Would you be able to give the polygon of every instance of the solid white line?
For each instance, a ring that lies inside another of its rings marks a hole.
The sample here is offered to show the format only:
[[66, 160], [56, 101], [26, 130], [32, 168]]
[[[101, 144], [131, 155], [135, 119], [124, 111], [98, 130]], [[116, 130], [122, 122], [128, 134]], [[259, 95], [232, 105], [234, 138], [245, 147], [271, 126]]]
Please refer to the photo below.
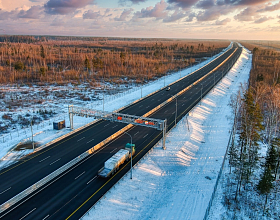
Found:
[[37, 209], [35, 208], [32, 210], [24, 216], [18, 220], [22, 220], [23, 219], [35, 210]]
[[9, 187], [9, 188], [1, 192], [0, 194], [2, 194], [11, 189], [11, 187]]
[[59, 159], [58, 159], [50, 164], [51, 165], [55, 163], [61, 159], [60, 157]]
[[46, 217], [41, 220], [43, 220], [47, 219], [49, 216], [48, 214]]
[[89, 141], [88, 140], [87, 144], [93, 141], [95, 139], [93, 139]]
[[40, 162], [42, 162], [50, 157], [50, 156], [47, 157], [39, 161]]
[[85, 173], [85, 170], [84, 172], [77, 176], [75, 179], [77, 179]]
[[143, 138], [147, 137], [148, 135], [147, 133]]
[[85, 138], [85, 137], [82, 138], [77, 141], [78, 142]]
[[109, 153], [112, 153], [118, 148], [116, 148]]
[[139, 131], [135, 133], [134, 136], [138, 134], [139, 132]]
[[97, 176], [94, 177], [94, 178], [90, 180], [87, 184], [88, 184], [93, 181], [93, 180], [97, 178]]

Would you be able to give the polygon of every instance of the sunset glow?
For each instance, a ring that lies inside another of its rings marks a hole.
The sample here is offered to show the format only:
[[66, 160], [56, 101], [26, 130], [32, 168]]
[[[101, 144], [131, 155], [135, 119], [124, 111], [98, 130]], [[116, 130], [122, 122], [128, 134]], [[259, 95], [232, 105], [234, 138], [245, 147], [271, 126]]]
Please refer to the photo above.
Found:
[[39, 0], [13, 0], [11, 5], [11, 0], [0, 0], [0, 34], [56, 35], [86, 36], [137, 37], [176, 38], [228, 39], [265, 40], [279, 40], [280, 32], [280, 1], [262, 0], [109, 0]]

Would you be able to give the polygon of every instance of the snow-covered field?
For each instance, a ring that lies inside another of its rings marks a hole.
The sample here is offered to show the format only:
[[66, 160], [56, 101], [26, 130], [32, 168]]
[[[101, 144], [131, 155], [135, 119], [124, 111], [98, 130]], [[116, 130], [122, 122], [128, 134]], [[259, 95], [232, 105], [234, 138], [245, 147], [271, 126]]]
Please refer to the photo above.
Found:
[[[82, 86], [78, 88], [73, 88], [72, 86], [66, 87], [51, 87], [45, 88], [33, 86], [32, 88], [28, 87], [8, 87], [10, 88], [0, 87], [1, 92], [2, 91], [10, 89], [8, 95], [4, 96], [5, 99], [13, 100], [17, 100], [29, 99], [26, 97], [31, 97], [33, 102], [40, 99], [40, 95], [44, 95], [39, 104], [26, 106], [22, 105], [12, 111], [7, 108], [0, 112], [1, 120], [4, 114], [9, 114], [14, 121], [21, 115], [30, 119], [33, 115], [34, 117], [39, 110], [42, 112], [50, 112], [52, 111], [57, 113], [49, 118], [33, 126], [33, 139], [41, 145], [43, 145], [57, 138], [72, 131], [68, 128], [58, 131], [53, 129], [53, 122], [56, 121], [65, 120], [67, 128], [69, 126], [68, 105], [73, 104], [77, 106], [102, 110], [103, 108], [102, 94], [96, 93], [97, 100], [93, 101], [79, 101], [76, 96], [76, 93], [72, 90], [77, 90], [82, 97], [90, 97], [89, 89]], [[124, 92], [117, 94], [105, 96], [104, 109], [106, 111], [114, 111], [169, 84], [190, 73], [198, 69], [221, 54], [218, 54], [197, 65], [179, 72], [168, 75], [143, 86], [141, 91], [141, 87], [132, 88]], [[33, 151], [31, 150], [12, 151], [13, 148], [20, 143], [23, 143], [31, 139], [32, 136], [30, 124], [27, 128], [21, 128], [16, 124], [14, 124], [15, 128], [12, 132], [0, 136], [0, 169], [14, 163], [18, 158]], [[93, 119], [84, 117], [74, 116], [74, 127], [75, 129], [85, 125], [93, 121]]]
[[[182, 119], [172, 131], [168, 133], [166, 141], [167, 150], [162, 150], [161, 143], [157, 144], [152, 151], [135, 166], [133, 170], [133, 178], [131, 181], [129, 173], [125, 176], [83, 217], [83, 220], [98, 219], [114, 219], [189, 219], [197, 220], [203, 218], [216, 182], [216, 179], [222, 163], [226, 150], [231, 128], [231, 123], [228, 119], [231, 113], [230, 108], [228, 105], [231, 94], [236, 93], [241, 83], [247, 83], [252, 61], [252, 56], [245, 48], [242, 54], [238, 61], [227, 75], [202, 101], [201, 105], [196, 106], [189, 115]], [[211, 219], [219, 219], [217, 216]]]

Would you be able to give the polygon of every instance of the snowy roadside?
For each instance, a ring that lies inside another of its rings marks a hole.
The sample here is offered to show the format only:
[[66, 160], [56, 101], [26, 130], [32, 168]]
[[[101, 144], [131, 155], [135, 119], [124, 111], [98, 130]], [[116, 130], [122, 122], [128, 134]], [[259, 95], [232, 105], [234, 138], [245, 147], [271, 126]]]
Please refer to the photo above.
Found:
[[171, 132], [167, 135], [166, 144], [167, 150], [162, 150], [161, 143], [157, 144], [152, 151], [135, 166], [133, 170], [133, 179], [131, 180], [129, 175], [124, 176], [82, 219], [87, 220], [95, 218], [100, 219], [111, 219], [113, 215], [115, 219], [203, 219], [208, 204], [211, 197], [218, 173], [220, 169], [226, 150], [231, 124], [227, 119], [230, 114], [230, 108], [228, 105], [231, 94], [236, 93], [241, 83], [247, 82], [251, 67], [252, 58], [250, 53], [245, 49], [237, 62], [228, 74], [202, 101], [201, 105], [196, 106], [190, 113], [188, 117], [184, 117]]
[[[31, 139], [32, 134], [30, 128], [14, 132], [9, 135], [4, 137], [0, 137], [0, 142], [1, 146], [0, 153], [0, 169], [9, 165], [16, 162], [19, 158], [32, 152], [32, 150], [12, 151], [11, 149], [15, 146], [21, 142], [23, 143]], [[33, 126], [34, 134], [33, 140], [41, 145], [43, 145], [49, 142], [72, 131], [68, 128], [58, 131], [53, 129], [52, 121], [65, 120], [67, 126], [69, 126], [69, 119], [67, 109], [68, 111], [66, 103], [61, 111], [61, 113], [51, 120], [46, 121], [37, 125]], [[184, 76], [185, 76], [207, 64], [221, 54], [218, 54], [208, 59], [193, 67], [185, 69], [180, 72], [174, 73], [161, 78], [151, 83], [146, 84], [142, 88], [142, 95], [143, 97], [175, 81]], [[118, 109], [124, 106], [129, 104], [134, 101], [141, 98], [141, 89], [139, 86], [138, 88], [134, 88], [118, 96], [109, 96], [105, 97], [104, 111], [113, 111]], [[84, 117], [74, 116], [74, 128], [76, 129], [89, 123], [93, 121], [93, 119]], [[103, 109], [103, 103], [99, 101], [92, 101], [86, 107], [101, 110]], [[61, 105], [58, 104], [57, 109], [61, 108]], [[228, 49], [231, 45], [230, 44], [228, 48], [224, 49], [224, 51]]]

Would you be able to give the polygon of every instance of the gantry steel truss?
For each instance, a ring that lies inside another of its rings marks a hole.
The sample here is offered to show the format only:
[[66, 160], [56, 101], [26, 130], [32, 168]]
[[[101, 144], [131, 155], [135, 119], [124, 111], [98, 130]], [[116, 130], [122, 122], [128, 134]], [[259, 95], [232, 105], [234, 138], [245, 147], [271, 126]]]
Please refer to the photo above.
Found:
[[141, 126], [148, 127], [163, 131], [163, 149], [165, 149], [165, 137], [167, 125], [167, 120], [155, 119], [146, 117], [124, 114], [116, 112], [109, 112], [100, 110], [88, 109], [71, 105], [67, 108], [69, 109], [70, 127], [72, 130], [73, 128], [73, 117], [74, 115], [86, 117], [93, 117], [97, 119], [101, 119], [110, 121], [115, 122], [121, 122], [121, 123], [137, 125]]

